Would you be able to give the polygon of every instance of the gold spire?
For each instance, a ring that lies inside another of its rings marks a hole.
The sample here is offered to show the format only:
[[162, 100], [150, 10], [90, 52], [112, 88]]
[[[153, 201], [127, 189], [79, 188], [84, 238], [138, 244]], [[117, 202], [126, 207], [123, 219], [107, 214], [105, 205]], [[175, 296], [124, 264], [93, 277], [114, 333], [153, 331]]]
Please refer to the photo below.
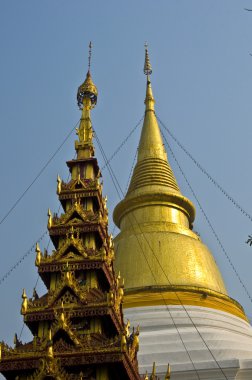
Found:
[[[156, 117], [154, 106], [155, 102], [152, 91], [150, 79], [150, 75], [152, 72], [147, 47], [145, 44], [145, 57], [144, 72], [147, 76], [145, 104], [145, 115], [138, 151], [138, 157], [136, 166], [129, 186], [128, 195], [135, 191], [142, 191], [140, 192], [152, 191], [154, 186], [163, 186], [173, 192], [180, 194], [176, 180], [167, 160], [167, 156]], [[194, 208], [190, 202], [190, 211], [193, 221], [194, 215]]]
[[172, 197], [173, 202], [183, 209], [188, 216], [191, 224], [195, 216], [195, 209], [192, 203], [187, 199], [181, 195], [176, 179], [168, 162], [166, 153], [156, 116], [154, 107], [155, 101], [153, 96], [150, 78], [152, 71], [147, 46], [145, 43], [145, 55], [144, 72], [147, 77], [145, 104], [145, 115], [139, 144], [137, 161], [126, 197], [116, 208], [114, 214], [115, 223], [119, 226], [121, 217], [122, 208], [128, 207], [128, 202], [132, 198], [137, 197], [140, 202], [140, 193], [142, 197], [151, 196], [153, 199], [153, 194], [162, 192]]
[[[240, 305], [228, 297], [223, 280], [212, 254], [201, 241], [198, 235], [193, 232], [192, 225], [195, 215], [195, 209], [193, 203], [181, 193], [172, 170], [169, 164], [155, 113], [155, 103], [150, 80], [150, 76], [152, 72], [147, 46], [145, 46], [145, 57], [144, 72], [147, 77], [145, 104], [145, 114], [138, 151], [138, 156], [128, 191], [124, 199], [116, 206], [113, 216], [115, 223], [121, 231], [114, 240], [116, 255], [115, 265], [125, 279], [125, 287], [124, 308], [138, 306], [147, 306], [167, 304], [184, 304], [204, 306], [224, 310], [240, 316], [246, 318]], [[208, 295], [203, 298], [201, 294]]]
[[79, 139], [80, 140], [76, 142], [75, 147], [77, 151], [77, 158], [85, 158], [90, 157], [94, 155], [94, 150], [92, 138], [93, 138], [93, 134], [91, 118], [90, 112], [95, 106], [97, 102], [97, 98], [98, 94], [97, 88], [93, 82], [90, 71], [91, 61], [92, 45], [90, 41], [89, 47], [88, 68], [85, 81], [79, 86], [77, 93], [77, 102], [79, 107], [82, 112], [79, 128], [76, 129]]

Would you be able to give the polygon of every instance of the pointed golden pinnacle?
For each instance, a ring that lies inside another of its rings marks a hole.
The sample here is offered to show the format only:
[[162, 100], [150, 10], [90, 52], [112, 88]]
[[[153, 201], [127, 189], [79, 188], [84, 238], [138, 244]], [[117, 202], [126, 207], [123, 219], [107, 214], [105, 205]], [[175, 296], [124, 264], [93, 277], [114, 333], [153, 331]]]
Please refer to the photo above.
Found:
[[144, 74], [148, 76], [152, 74], [152, 68], [149, 57], [148, 50], [148, 46], [146, 42], [145, 45], [145, 57], [144, 70]]

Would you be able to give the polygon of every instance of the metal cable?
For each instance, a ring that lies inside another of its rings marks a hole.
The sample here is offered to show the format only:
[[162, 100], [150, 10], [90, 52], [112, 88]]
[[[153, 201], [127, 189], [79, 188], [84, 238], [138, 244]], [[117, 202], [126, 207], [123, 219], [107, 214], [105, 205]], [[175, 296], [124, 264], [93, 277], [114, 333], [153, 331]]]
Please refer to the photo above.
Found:
[[[108, 160], [100, 142], [97, 135], [95, 136], [100, 150], [102, 154], [105, 164], [102, 169], [108, 167], [109, 173], [111, 177], [113, 183], [119, 197], [120, 200], [121, 198], [118, 189], [119, 188], [123, 196], [124, 194], [116, 177], [109, 163], [115, 156], [126, 142], [135, 130], [142, 120], [144, 118], [142, 118], [130, 133], [120, 146], [113, 154]], [[227, 378], [221, 368], [201, 335], [191, 318], [183, 304], [181, 302], [181, 305], [184, 309], [186, 313], [202, 339], [212, 356], [214, 360], [217, 364], [221, 370], [226, 380]], [[188, 355], [197, 374], [198, 378], [199, 379], [200, 379], [198, 373], [183, 341], [181, 337], [181, 340]], [[150, 266], [146, 257], [146, 255], [145, 257], [146, 261], [156, 283], [157, 283], [153, 272], [151, 267]], [[172, 316], [168, 307], [168, 305], [166, 305], [169, 313], [171, 318], [173, 321], [175, 328], [176, 324]], [[161, 268], [163, 268], [162, 267], [158, 259], [155, 254], [154, 254]], [[144, 255], [145, 255], [143, 251], [140, 243], [139, 241], [139, 245]], [[165, 272], [164, 273], [165, 275], [169, 283], [170, 283]], [[164, 303], [166, 304], [166, 302], [164, 298], [163, 299]], [[134, 161], [135, 161], [136, 156], [135, 154]], [[177, 329], [179, 336], [180, 336], [178, 329]], [[134, 166], [134, 162], [132, 166], [133, 168]], [[176, 295], [179, 299], [178, 295], [176, 293]], [[240, 209], [242, 208], [238, 205]], [[200, 205], [199, 205], [201, 209], [202, 209]], [[162, 123], [161, 120], [160, 123]], [[214, 180], [211, 181], [214, 182]], [[153, 250], [152, 253], [154, 253]], [[131, 171], [132, 173], [132, 168]], [[140, 228], [139, 224], [138, 225]], [[1, 284], [1, 279], [0, 282]]]
[[[106, 168], [110, 161], [112, 161], [114, 157], [118, 154], [121, 149], [129, 139], [134, 132], [140, 124], [143, 119], [143, 117], [142, 117], [119, 146], [114, 152], [111, 156], [106, 162], [104, 166], [103, 166], [101, 170], [103, 170]], [[2, 280], [0, 280], [0, 284], [1, 286], [1, 282], [5, 280], [11, 273], [14, 269], [16, 269], [19, 264], [24, 260], [27, 255], [27, 253], [26, 253], [17, 264], [16, 264], [4, 275]], [[24, 327], [24, 322], [19, 336], [19, 339], [21, 339]], [[34, 289], [36, 289], [40, 277], [38, 275], [35, 285]], [[29, 249], [29, 254], [32, 253], [34, 248], [35, 246], [36, 248], [36, 244], [37, 243], [33, 244], [31, 252]], [[47, 246], [47, 250], [49, 248], [50, 240], [50, 236], [48, 242]], [[134, 162], [133, 162], [132, 166], [131, 171], [132, 172], [134, 166]], [[29, 188], [30, 188], [39, 176], [38, 176], [30, 186]], [[71, 135], [72, 131], [75, 129], [76, 125], [75, 126], [67, 138]], [[130, 175], [129, 177], [126, 189], [128, 186], [129, 181], [130, 179]], [[59, 206], [58, 210], [58, 214], [59, 212], [61, 206]], [[137, 153], [137, 151], [134, 157], [134, 161]], [[49, 163], [49, 160], [48, 163], [44, 168], [43, 171]], [[68, 178], [69, 180], [70, 174], [70, 173], [69, 173]], [[28, 187], [26, 192], [29, 190]], [[55, 153], [53, 157], [57, 154]], [[114, 226], [115, 230], [116, 226]], [[42, 236], [44, 237], [44, 233]], [[39, 243], [40, 239], [38, 239]], [[75, 156], [76, 158], [76, 153]], [[20, 200], [22, 199], [21, 197]]]
[[138, 152], [138, 147], [137, 147], [134, 157], [132, 165], [130, 171], [126, 187], [125, 195], [128, 190], [130, 183], [131, 178], [134, 168]]
[[[160, 294], [166, 307], [171, 319], [180, 338], [183, 346], [188, 355], [189, 358], [196, 373], [199, 380], [200, 380], [199, 374], [190, 355], [179, 331], [175, 321], [171, 314], [171, 312], [161, 291]], [[123, 197], [124, 194], [116, 177], [110, 164], [108, 162], [108, 168], [111, 178], [116, 190], [118, 196], [121, 201], [120, 191]], [[141, 251], [144, 256], [145, 260], [150, 271], [156, 284], [158, 285], [155, 275], [150, 265], [144, 252], [140, 242], [137, 233], [136, 237]], [[157, 257], [153, 251], [147, 240], [145, 235], [141, 229], [139, 224], [134, 216], [135, 221], [137, 225], [148, 244], [153, 254], [161, 268], [169, 284], [171, 284], [166, 274], [163, 270], [162, 266]], [[97, 143], [102, 155], [106, 164], [108, 161], [106, 155], [96, 133], [96, 139]], [[179, 298], [176, 292], [175, 293], [180, 303], [193, 325], [198, 333], [199, 332], [186, 309]], [[221, 370], [223, 372], [216, 360], [203, 338], [199, 333], [202, 340], [211, 354], [214, 360], [218, 366]], [[134, 225], [130, 219], [131, 226], [134, 230]], [[226, 380], [227, 379], [224, 373], [223, 373]], [[119, 187], [117, 189], [116, 183]]]
[[[113, 160], [113, 159], [118, 153], [128, 140], [130, 137], [140, 124], [143, 119], [143, 116], [140, 120], [134, 127], [130, 132], [129, 134], [122, 142], [107, 161], [107, 164], [104, 165], [101, 170], [105, 169], [108, 163]], [[31, 253], [33, 253], [28, 250], [13, 267], [11, 267], [9, 271], [1, 278], [0, 279], [0, 286], [3, 281], [11, 274], [13, 270], [17, 268], [21, 263], [28, 255], [27, 252]], [[44, 170], [49, 163], [49, 160], [51, 163], [52, 158], [55, 157], [55, 156], [60, 149], [64, 143], [69, 137], [75, 128], [79, 121], [78, 122], [74, 127], [70, 133], [69, 133], [64, 141], [58, 149], [54, 154], [54, 156], [50, 158], [47, 162], [46, 166], [45, 167], [41, 169], [40, 176]], [[30, 183], [29, 189], [35, 181], [39, 178], [38, 174], [31, 185]], [[25, 194], [23, 192], [22, 198], [21, 197], [17, 203], [21, 200]], [[47, 232], [47, 231], [42, 235], [43, 237]], [[33, 247], [37, 244], [36, 243], [31, 246]], [[36, 284], [36, 286], [39, 279], [38, 277]], [[27, 187], [26, 192], [29, 190]], [[40, 240], [41, 239], [36, 240], [39, 242]], [[9, 213], [12, 211], [11, 209]], [[50, 240], [49, 238], [49, 242], [50, 244]], [[14, 210], [14, 205], [13, 208]], [[6, 217], [8, 216], [7, 214]]]
[[[24, 259], [32, 253], [34, 253], [34, 250], [36, 246], [36, 243], [34, 243], [29, 250], [27, 250], [25, 254], [16, 262], [16, 264], [11, 267], [8, 272], [5, 273], [0, 279], [0, 285], [3, 283], [12, 272], [14, 270], [21, 264]], [[42, 240], [48, 232], [49, 231], [45, 231], [36, 241], [37, 242], [43, 241]]]
[[40, 170], [39, 172], [32, 181], [29, 185], [24, 191], [18, 198], [14, 203], [13, 205], [4, 216], [0, 221], [0, 225], [4, 222], [11, 213], [29, 190], [38, 179], [44, 171], [54, 158], [60, 150], [71, 135], [72, 133], [75, 129], [79, 122], [79, 119], [78, 121], [67, 135], [54, 153]]
[[246, 286], [243, 282], [231, 259], [223, 245], [211, 222], [203, 208], [198, 198], [191, 185], [186, 176], [172, 150], [164, 134], [162, 133], [163, 137], [168, 149], [170, 152], [180, 171], [186, 182], [196, 201], [204, 217], [219, 245], [221, 249], [229, 263], [234, 272], [243, 288], [250, 301], [251, 302], [252, 302], [252, 298]]
[[178, 140], [170, 131], [161, 120], [157, 115], [158, 122], [159, 121], [162, 126], [176, 143], [182, 150], [191, 160], [201, 171], [225, 196], [225, 197], [233, 203], [235, 207], [251, 221], [252, 221], [252, 216], [246, 211], [244, 209], [234, 198], [227, 193], [227, 192], [202, 166], [191, 154]]
[[[39, 274], [38, 274], [36, 282], [34, 288], [34, 290], [36, 290], [38, 283], [38, 282], [40, 278]], [[21, 339], [25, 323], [23, 321], [23, 325], [19, 336], [19, 340]], [[48, 243], [46, 249], [48, 251], [51, 240], [49, 235]], [[60, 209], [61, 207], [61, 203], [58, 208], [57, 214], [59, 214]], [[67, 178], [67, 183], [70, 178], [70, 171]], [[76, 152], [74, 158], [75, 159], [76, 157]]]
[[[200, 380], [199, 374], [196, 368], [188, 350], [186, 346], [178, 329], [178, 327], [174, 319], [171, 314], [169, 307], [161, 291], [160, 294], [163, 301], [166, 306], [167, 310], [181, 340], [182, 344], [186, 351], [190, 360], [199, 380]], [[196, 326], [192, 320], [188, 312], [185, 307], [182, 303], [177, 293], [178, 292], [174, 292], [186, 314], [189, 318], [199, 335], [205, 345], [210, 353], [214, 360], [226, 379], [228, 380], [223, 371], [216, 360], [210, 349], [207, 345], [202, 336], [199, 332]], [[148, 245], [157, 261], [165, 276], [169, 284], [171, 284], [159, 261], [157, 257], [153, 251], [152, 248], [147, 240], [145, 235], [136, 219], [135, 215], [134, 217], [135, 221], [137, 224]], [[150, 271], [156, 284], [158, 285], [155, 275], [151, 267], [143, 250], [137, 234], [136, 235], [137, 241], [141, 251], [144, 256], [145, 260]], [[123, 196], [123, 192], [117, 179], [110, 165], [108, 166], [109, 173], [113, 182], [113, 184], [118, 183], [119, 189]], [[97, 141], [103, 157], [106, 163], [107, 160], [105, 153], [100, 142]], [[116, 190], [120, 200], [121, 197], [117, 188]], [[131, 219], [130, 222], [131, 226], [134, 230], [133, 224]]]
[[[17, 200], [9, 211], [5, 216], [0, 222], [0, 225], [8, 216], [11, 213], [27, 192], [40, 176], [55, 156], [70, 136], [78, 124], [80, 122], [78, 121], [70, 132], [59, 147], [51, 158], [47, 162], [32, 182]], [[101, 169], [104, 170], [112, 159], [118, 154], [121, 149], [126, 143], [137, 128], [140, 124], [143, 119], [143, 116], [119, 146], [114, 152]], [[20, 263], [28, 256], [28, 254], [32, 253], [35, 247], [36, 247], [36, 243], [34, 243], [30, 250], [24, 255], [22, 257], [0, 280], [0, 284], [10, 275], [13, 270], [17, 268]], [[24, 322], [21, 331], [19, 335], [19, 339], [21, 339], [24, 327]], [[40, 276], [38, 275], [35, 285], [34, 289], [36, 289]], [[50, 243], [50, 236], [47, 245], [47, 251]], [[37, 242], [39, 242], [43, 239], [39, 238]], [[127, 185], [127, 189], [130, 178], [130, 175]], [[58, 214], [61, 206], [61, 204], [58, 209]], [[43, 238], [47, 232], [42, 235]], [[135, 161], [136, 154], [135, 153], [134, 160]], [[70, 172], [68, 178], [68, 180], [70, 176]], [[134, 166], [134, 161], [132, 166]], [[76, 153], [75, 156], [76, 158]]]
[[[131, 177], [134, 169], [136, 159], [138, 151], [138, 147], [137, 146], [136, 152], [135, 152], [132, 164], [129, 175], [125, 189], [124, 195], [125, 194], [127, 193], [130, 182]], [[117, 226], [116, 226], [114, 222], [113, 221], [114, 226], [112, 231], [112, 235], [114, 235], [115, 230]]]
[[143, 120], [144, 116], [143, 116], [133, 128], [127, 136], [122, 142], [119, 146], [110, 157], [110, 158], [107, 159], [107, 163], [105, 163], [103, 167], [102, 166], [101, 171], [105, 169], [107, 166], [118, 153], [125, 144], [129, 139]]
[[[246, 293], [246, 294], [252, 303], [252, 298], [247, 288], [243, 282], [240, 276], [218, 236], [210, 221], [200, 203], [196, 195], [188, 181], [171, 148], [164, 134], [162, 133], [163, 136], [168, 148], [169, 149], [185, 180], [192, 193], [195, 198], [197, 203], [198, 203], [199, 207], [205, 218], [221, 249], [225, 255], [228, 261], [239, 281]], [[201, 171], [201, 172], [207, 176], [207, 177], [240, 211], [252, 221], [252, 216], [248, 213], [230, 196], [204, 168], [196, 160], [188, 151], [178, 140], [169, 130], [161, 120], [157, 117], [160, 123], [163, 127], [176, 143]]]
[[[223, 370], [220, 366], [211, 350], [204, 339], [202, 335], [193, 321], [190, 315], [178, 295], [177, 292], [174, 292], [182, 308], [183, 308], [187, 315], [206, 347], [217, 366], [220, 370], [225, 379], [228, 380]], [[172, 285], [160, 262], [157, 256], [150, 245], [136, 218], [134, 214], [135, 223], [136, 222], [138, 226], [138, 227], [149, 247], [151, 251], [158, 263], [161, 269], [169, 284]], [[138, 242], [139, 246], [144, 256], [146, 262], [149, 268], [156, 283], [157, 283], [155, 276], [150, 266], [143, 250], [139, 241]], [[119, 187], [121, 193], [123, 196], [123, 192], [110, 164], [109, 166], [110, 168], [110, 174], [111, 176], [111, 172], [114, 177], [113, 183], [117, 183]], [[160, 294], [170, 314], [170, 312], [168, 306], [161, 292], [160, 293]], [[99, 143], [99, 148], [103, 150], [103, 154], [105, 157], [105, 162], [107, 161], [105, 153], [100, 142]], [[197, 374], [197, 376], [199, 376], [193, 362], [192, 363], [194, 368]], [[184, 345], [189, 357], [190, 357], [189, 353]], [[168, 145], [166, 138], [163, 136], [167, 144]], [[117, 193], [118, 195], [118, 189], [116, 189]], [[199, 204], [200, 208], [202, 209], [201, 205]], [[184, 344], [182, 338], [181, 339], [183, 344]], [[137, 233], [136, 235], [137, 239], [138, 239]], [[179, 331], [177, 329], [178, 333], [179, 335]], [[132, 223], [132, 227], [134, 228], [133, 225]], [[192, 189], [190, 185], [191, 191]]]
[[18, 339], [20, 340], [22, 336], [22, 335], [24, 328], [25, 324], [23, 321], [23, 323], [20, 334], [19, 333], [19, 338]]

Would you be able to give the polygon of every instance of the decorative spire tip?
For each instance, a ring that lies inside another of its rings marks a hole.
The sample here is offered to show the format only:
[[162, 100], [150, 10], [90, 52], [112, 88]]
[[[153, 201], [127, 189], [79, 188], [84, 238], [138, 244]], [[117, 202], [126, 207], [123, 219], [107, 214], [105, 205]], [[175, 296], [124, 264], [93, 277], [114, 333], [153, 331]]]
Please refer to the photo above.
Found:
[[92, 50], [92, 42], [90, 41], [89, 45], [89, 49], [88, 64], [88, 71], [90, 71], [91, 64]]
[[80, 109], [82, 110], [84, 106], [84, 100], [88, 98], [91, 102], [91, 106], [86, 104], [86, 108], [90, 108], [88, 109], [94, 108], [97, 102], [97, 100], [98, 92], [96, 87], [92, 80], [90, 72], [91, 63], [92, 51], [92, 44], [91, 40], [89, 44], [88, 65], [88, 70], [85, 81], [83, 82], [81, 86], [79, 86], [77, 94], [77, 103]]
[[145, 57], [144, 70], [144, 74], [148, 76], [152, 74], [152, 68], [149, 57], [148, 50], [148, 45], [146, 41], [145, 44]]

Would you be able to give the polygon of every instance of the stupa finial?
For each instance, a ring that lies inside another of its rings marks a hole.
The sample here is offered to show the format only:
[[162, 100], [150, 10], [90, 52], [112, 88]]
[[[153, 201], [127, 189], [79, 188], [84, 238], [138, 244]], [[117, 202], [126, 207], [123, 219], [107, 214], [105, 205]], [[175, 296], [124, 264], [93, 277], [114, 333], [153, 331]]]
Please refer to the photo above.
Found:
[[152, 74], [152, 68], [149, 57], [148, 50], [148, 45], [146, 41], [145, 44], [145, 57], [144, 70], [144, 74], [148, 76]]
[[146, 111], [150, 111], [148, 110], [154, 111], [154, 107], [155, 101], [153, 96], [150, 78], [150, 76], [152, 73], [152, 68], [149, 57], [148, 49], [148, 45], [145, 41], [145, 54], [144, 73], [147, 77], [146, 95], [145, 100], [146, 107]]

